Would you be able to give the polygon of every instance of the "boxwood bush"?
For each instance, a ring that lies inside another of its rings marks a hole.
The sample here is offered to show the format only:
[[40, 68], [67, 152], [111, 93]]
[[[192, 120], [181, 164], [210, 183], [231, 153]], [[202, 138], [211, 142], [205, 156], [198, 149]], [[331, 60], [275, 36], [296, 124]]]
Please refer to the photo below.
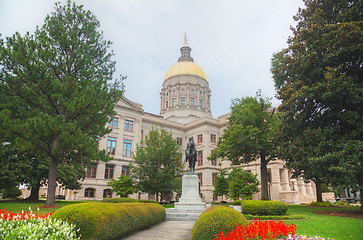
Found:
[[93, 240], [94, 239], [101, 240], [118, 239], [138, 230], [143, 229], [154, 224], [165, 220], [166, 215], [165, 210], [162, 206], [158, 204], [133, 202], [121, 203], [88, 202], [90, 203], [85, 203], [75, 204], [63, 207], [55, 212], [51, 217], [52, 218], [60, 219], [75, 225], [80, 229], [81, 239]]
[[312, 202], [308, 205], [311, 206], [326, 207], [333, 206], [334, 204], [330, 202]]
[[118, 198], [104, 198], [102, 201], [102, 202], [115, 203], [133, 202], [137, 202], [152, 203], [158, 203], [158, 202], [154, 200], [142, 199], [135, 199], [129, 198], [122, 197]]
[[119, 198], [104, 198], [102, 201], [102, 202], [115, 203], [133, 202], [137, 202], [137, 200], [136, 199], [121, 197]]
[[220, 206], [211, 206], [201, 214], [194, 225], [192, 232], [192, 240], [209, 240], [215, 238], [215, 234], [219, 234], [222, 230], [226, 233], [231, 230], [236, 228], [237, 224], [246, 225], [248, 222], [244, 216], [239, 212], [230, 207]]
[[270, 215], [286, 215], [286, 213], [288, 209], [287, 204], [277, 201], [272, 201], [252, 200], [244, 200], [240, 202], [243, 214], [259, 215], [261, 216]]

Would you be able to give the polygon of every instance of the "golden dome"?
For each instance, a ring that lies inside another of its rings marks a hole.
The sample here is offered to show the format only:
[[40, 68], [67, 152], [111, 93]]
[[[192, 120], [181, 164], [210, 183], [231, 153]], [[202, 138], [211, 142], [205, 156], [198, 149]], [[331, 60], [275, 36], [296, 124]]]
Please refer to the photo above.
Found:
[[189, 61], [182, 61], [175, 64], [171, 67], [168, 70], [165, 76], [165, 80], [173, 76], [188, 74], [191, 75], [195, 75], [205, 79], [206, 81], [207, 79], [207, 77], [205, 73], [199, 65], [193, 62]]

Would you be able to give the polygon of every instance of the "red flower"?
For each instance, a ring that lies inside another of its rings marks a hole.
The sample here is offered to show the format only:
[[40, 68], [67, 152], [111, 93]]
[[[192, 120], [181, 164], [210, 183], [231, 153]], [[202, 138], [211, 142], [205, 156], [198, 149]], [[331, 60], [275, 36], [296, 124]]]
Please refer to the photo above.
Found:
[[220, 236], [216, 236], [215, 240], [242, 240], [259, 239], [263, 240], [274, 239], [285, 236], [288, 236], [289, 234], [294, 235], [296, 231], [296, 225], [292, 224], [285, 224], [281, 221], [270, 221], [272, 220], [263, 221], [258, 219], [254, 219], [254, 220], [245, 226], [241, 226], [238, 224], [235, 230], [231, 230], [230, 232], [225, 235], [221, 231]]
[[7, 220], [7, 221], [18, 220], [38, 219], [46, 219], [50, 217], [54, 212], [49, 213], [44, 215], [30, 211], [23, 211], [16, 213], [14, 213], [5, 209], [0, 209], [0, 219]]

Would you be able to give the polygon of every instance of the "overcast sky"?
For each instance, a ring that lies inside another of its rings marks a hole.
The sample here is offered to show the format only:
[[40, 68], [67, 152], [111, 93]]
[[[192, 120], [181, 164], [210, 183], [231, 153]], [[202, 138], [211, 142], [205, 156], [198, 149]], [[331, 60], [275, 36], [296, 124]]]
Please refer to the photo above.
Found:
[[[166, 71], [177, 62], [184, 39], [184, 31], [188, 37], [188, 42], [192, 49], [191, 53], [194, 60], [206, 73], [212, 93], [211, 105], [213, 117], [217, 117], [230, 111], [231, 99], [249, 96], [254, 96], [257, 90], [261, 89], [264, 96], [271, 97], [275, 95], [274, 85], [270, 71], [272, 54], [287, 47], [287, 39], [292, 34], [289, 27], [297, 23], [293, 21], [293, 17], [297, 12], [298, 8], [304, 6], [302, 0], [86, 0], [76, 0], [77, 4], [82, 4], [89, 10], [95, 14], [101, 25], [101, 29], [104, 33], [105, 39], [113, 42], [112, 48], [117, 69], [116, 77], [120, 74], [127, 75], [125, 96], [131, 100], [142, 104], [145, 111], [156, 114], [160, 113], [160, 92]], [[0, 0], [0, 31], [2, 37], [11, 36], [17, 31], [23, 34], [27, 32], [33, 33], [36, 26], [41, 26], [44, 22], [45, 16], [54, 10], [54, 0]], [[278, 102], [275, 98], [272, 103], [277, 106]]]

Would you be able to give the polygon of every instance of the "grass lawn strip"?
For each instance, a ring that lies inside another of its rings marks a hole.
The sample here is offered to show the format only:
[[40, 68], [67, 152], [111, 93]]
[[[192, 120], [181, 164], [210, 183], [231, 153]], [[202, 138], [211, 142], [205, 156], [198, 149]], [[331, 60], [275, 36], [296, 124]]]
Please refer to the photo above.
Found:
[[[308, 220], [299, 221], [289, 220], [284, 220], [284, 222], [289, 223], [294, 223], [297, 227], [297, 234], [303, 235], [316, 236], [320, 236], [326, 238], [324, 239], [331, 238], [335, 240], [342, 240], [353, 239], [358, 240], [363, 239], [363, 219], [356, 218], [342, 217], [322, 215], [312, 213], [319, 211], [342, 209], [343, 208], [329, 207], [308, 207], [296, 205], [289, 205], [287, 214], [302, 214], [309, 218]], [[347, 209], [355, 210], [359, 210], [359, 207], [348, 207]]]

